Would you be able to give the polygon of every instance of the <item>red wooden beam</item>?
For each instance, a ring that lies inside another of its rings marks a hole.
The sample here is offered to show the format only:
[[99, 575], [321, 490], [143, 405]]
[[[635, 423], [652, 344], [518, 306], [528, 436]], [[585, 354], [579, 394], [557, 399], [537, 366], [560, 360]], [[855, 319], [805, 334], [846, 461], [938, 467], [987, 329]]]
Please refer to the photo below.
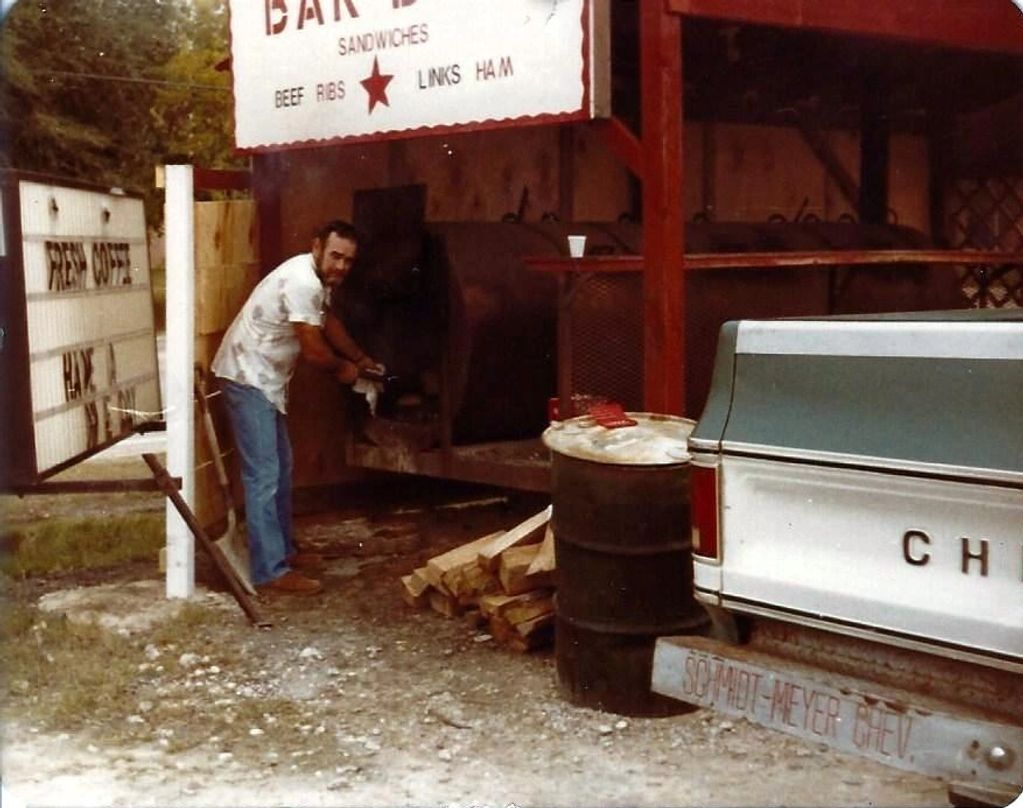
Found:
[[221, 190], [248, 191], [251, 185], [251, 173], [245, 170], [211, 169], [195, 167], [193, 171], [194, 190]]
[[[905, 264], [977, 265], [988, 266], [1023, 265], [1023, 253], [971, 250], [843, 250], [839, 251], [723, 253], [689, 253], [685, 255], [685, 271], [729, 269], [804, 267], [819, 267]], [[593, 256], [577, 259], [570, 258], [534, 257], [527, 258], [523, 261], [530, 270], [547, 272], [611, 273], [643, 272], [645, 263], [642, 255], [614, 255], [610, 256]]]
[[601, 121], [597, 124], [601, 129], [608, 147], [618, 160], [636, 177], [642, 179], [643, 175], [643, 150], [641, 142], [620, 119], [612, 117]]
[[645, 262], [643, 269], [644, 373], [644, 405], [647, 411], [682, 415], [685, 401], [685, 339], [683, 319], [686, 304], [685, 273], [677, 271], [684, 259], [684, 227], [682, 111], [683, 76], [681, 19], [667, 13], [662, 3], [644, 2], [639, 4], [642, 145], [643, 149], [643, 170], [642, 213]]
[[919, 43], [969, 49], [1023, 54], [1023, 15], [1011, 0], [665, 0], [668, 9], [676, 14], [723, 19], [743, 23], [824, 30], [849, 34], [911, 41]]
[[792, 253], [778, 252], [694, 254], [686, 255], [686, 267], [693, 270], [791, 267], [818, 267], [911, 264], [976, 265], [1023, 265], [1023, 253], [967, 250], [848, 250]]

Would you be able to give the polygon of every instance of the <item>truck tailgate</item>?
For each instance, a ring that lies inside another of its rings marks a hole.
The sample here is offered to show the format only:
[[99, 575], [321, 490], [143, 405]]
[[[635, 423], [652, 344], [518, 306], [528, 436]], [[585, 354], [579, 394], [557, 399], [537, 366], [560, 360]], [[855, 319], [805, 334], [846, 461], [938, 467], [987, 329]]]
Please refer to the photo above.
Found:
[[722, 529], [726, 539], [720, 571], [722, 604], [749, 612], [768, 607], [773, 614], [787, 613], [794, 620], [821, 620], [909, 641], [917, 639], [944, 646], [953, 657], [959, 652], [983, 654], [996, 667], [1023, 665], [1023, 495], [1019, 490], [971, 483], [749, 457], [726, 456], [722, 463]]

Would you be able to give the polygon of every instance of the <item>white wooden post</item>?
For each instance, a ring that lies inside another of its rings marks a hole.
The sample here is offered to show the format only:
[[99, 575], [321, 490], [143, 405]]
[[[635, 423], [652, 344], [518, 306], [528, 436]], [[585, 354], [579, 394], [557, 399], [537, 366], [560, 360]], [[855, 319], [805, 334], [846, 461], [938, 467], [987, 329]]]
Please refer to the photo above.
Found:
[[[170, 475], [181, 479], [181, 496], [191, 509], [194, 505], [194, 406], [193, 402], [195, 309], [194, 206], [193, 168], [189, 165], [166, 165], [165, 170], [166, 311], [166, 357], [165, 364], [166, 386], [166, 429], [167, 467]], [[194, 538], [169, 499], [166, 504], [166, 539], [167, 543], [166, 594], [168, 598], [187, 598], [193, 595], [195, 577]]]

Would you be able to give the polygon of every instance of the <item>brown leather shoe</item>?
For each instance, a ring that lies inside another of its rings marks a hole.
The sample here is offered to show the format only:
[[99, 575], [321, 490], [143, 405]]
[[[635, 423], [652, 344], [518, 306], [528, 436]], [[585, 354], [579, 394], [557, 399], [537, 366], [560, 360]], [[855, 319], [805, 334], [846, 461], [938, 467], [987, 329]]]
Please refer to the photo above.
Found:
[[299, 551], [287, 557], [286, 562], [292, 569], [315, 569], [321, 567], [324, 562], [323, 556], [317, 553]]
[[318, 580], [307, 577], [293, 570], [290, 570], [278, 578], [262, 586], [261, 589], [274, 592], [308, 595], [315, 594], [322, 590], [322, 584]]

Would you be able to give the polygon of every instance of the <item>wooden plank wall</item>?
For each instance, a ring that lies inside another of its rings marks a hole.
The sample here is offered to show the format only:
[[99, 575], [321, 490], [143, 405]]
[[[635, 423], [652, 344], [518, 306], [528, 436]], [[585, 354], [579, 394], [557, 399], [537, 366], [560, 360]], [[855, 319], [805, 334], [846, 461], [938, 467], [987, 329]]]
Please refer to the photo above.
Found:
[[[227, 328], [260, 276], [256, 206], [251, 199], [195, 203], [195, 215], [196, 329], [195, 361], [208, 375], [210, 363]], [[195, 512], [201, 524], [208, 528], [218, 525], [226, 519], [226, 510], [204, 431], [201, 416], [197, 409], [195, 444], [196, 471], [195, 488]], [[229, 475], [235, 485], [233, 495], [238, 506], [242, 503], [232, 438], [220, 395], [209, 400], [218, 440], [228, 463]], [[211, 379], [211, 392], [215, 389]]]
[[[567, 152], [564, 127], [538, 126], [289, 151], [280, 155], [281, 256], [266, 256], [269, 264], [310, 248], [312, 230], [329, 217], [351, 218], [354, 191], [423, 182], [427, 185], [427, 219], [431, 221], [499, 221], [504, 214], [518, 211], [525, 191], [524, 221], [539, 221], [544, 213], [570, 209], [577, 221], [615, 221], [621, 214], [633, 212], [636, 185], [609, 151], [596, 125], [580, 124], [569, 127]], [[715, 221], [765, 221], [773, 212], [792, 218], [800, 209], [831, 221], [850, 209], [834, 182], [796, 130], [775, 127], [691, 123], [686, 126], [684, 195], [687, 221], [710, 205]], [[289, 420], [296, 462], [295, 487], [332, 484], [353, 478], [359, 472], [344, 467], [345, 393], [334, 381], [300, 363], [293, 381]], [[929, 220], [927, 149], [923, 139], [899, 135], [892, 139], [890, 195], [899, 222], [927, 231]], [[831, 147], [852, 177], [858, 177], [858, 136], [854, 133], [825, 133]], [[560, 198], [566, 188], [572, 198]]]
[[[633, 207], [628, 172], [613, 158], [595, 127], [579, 124], [571, 129], [572, 164], [561, 166], [557, 127], [530, 127], [293, 152], [286, 155], [286, 180], [282, 189], [283, 249], [285, 257], [306, 248], [312, 228], [329, 216], [350, 217], [354, 190], [415, 183], [428, 185], [427, 218], [432, 221], [498, 221], [504, 214], [517, 211], [525, 189], [528, 193], [524, 219], [538, 222], [543, 214], [560, 210], [559, 177], [562, 170], [571, 172], [571, 207], [578, 221], [613, 221]], [[742, 125], [689, 123], [686, 128], [685, 204], [687, 220], [709, 207], [715, 221], [765, 221], [774, 213], [791, 219], [799, 210], [832, 221], [853, 210], [795, 128]], [[924, 139], [902, 134], [891, 137], [890, 204], [900, 224], [929, 230], [928, 155]], [[852, 178], [859, 175], [858, 134], [836, 131], [823, 133], [831, 148]]]
[[571, 162], [562, 166], [558, 127], [539, 126], [479, 133], [467, 133], [289, 152], [285, 161], [286, 179], [281, 190], [283, 258], [307, 248], [310, 232], [327, 217], [351, 217], [353, 195], [356, 190], [419, 183], [428, 185], [427, 219], [431, 221], [498, 221], [507, 213], [516, 213], [526, 192], [525, 221], [539, 221], [544, 213], [560, 211], [559, 181], [562, 171], [572, 172], [574, 218], [583, 221], [612, 221], [630, 208], [628, 176], [604, 145], [602, 136], [593, 127], [582, 125], [573, 128]]
[[[702, 153], [713, 155], [712, 165], [688, 164], [696, 172], [710, 171], [715, 197], [715, 219], [719, 221], [765, 221], [772, 215], [778, 214], [791, 221], [801, 209], [826, 221], [835, 221], [843, 214], [855, 212], [797, 130], [772, 127], [717, 124], [713, 129], [713, 141]], [[925, 232], [929, 231], [928, 156], [923, 138], [895, 134], [891, 141], [889, 203], [898, 224], [914, 227]], [[832, 131], [823, 135], [850, 177], [859, 178], [859, 141], [857, 133]], [[691, 161], [701, 156], [688, 149], [687, 155]]]

